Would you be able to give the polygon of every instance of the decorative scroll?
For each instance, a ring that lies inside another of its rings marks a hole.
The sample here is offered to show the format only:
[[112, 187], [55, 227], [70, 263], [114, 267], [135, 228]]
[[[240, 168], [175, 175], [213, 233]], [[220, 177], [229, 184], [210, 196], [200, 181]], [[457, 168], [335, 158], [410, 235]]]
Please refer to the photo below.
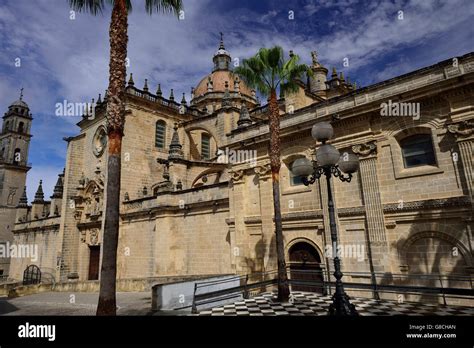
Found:
[[360, 156], [368, 156], [377, 152], [377, 147], [376, 142], [368, 142], [370, 143], [365, 143], [352, 146], [352, 151], [356, 154]]

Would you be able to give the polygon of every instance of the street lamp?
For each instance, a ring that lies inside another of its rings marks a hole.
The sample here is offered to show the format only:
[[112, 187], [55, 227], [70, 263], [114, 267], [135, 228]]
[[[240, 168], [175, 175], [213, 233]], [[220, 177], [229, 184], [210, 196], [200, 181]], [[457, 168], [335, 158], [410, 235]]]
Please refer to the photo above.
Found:
[[303, 183], [307, 186], [312, 184], [324, 174], [326, 178], [328, 194], [328, 206], [332, 246], [334, 258], [334, 276], [336, 280], [335, 292], [332, 298], [333, 303], [329, 306], [329, 315], [344, 315], [357, 316], [358, 314], [353, 304], [351, 304], [348, 296], [344, 290], [343, 284], [341, 279], [343, 275], [340, 265], [340, 260], [337, 253], [338, 249], [337, 229], [331, 185], [331, 179], [332, 175], [339, 178], [342, 182], [350, 182], [353, 174], [359, 169], [359, 161], [357, 156], [351, 153], [344, 153], [342, 156], [335, 147], [325, 143], [333, 137], [334, 133], [333, 127], [328, 122], [321, 122], [314, 125], [311, 133], [313, 138], [323, 143], [320, 147], [315, 150], [316, 161], [311, 161], [306, 158], [300, 158], [294, 161], [291, 168], [293, 175], [302, 177]]

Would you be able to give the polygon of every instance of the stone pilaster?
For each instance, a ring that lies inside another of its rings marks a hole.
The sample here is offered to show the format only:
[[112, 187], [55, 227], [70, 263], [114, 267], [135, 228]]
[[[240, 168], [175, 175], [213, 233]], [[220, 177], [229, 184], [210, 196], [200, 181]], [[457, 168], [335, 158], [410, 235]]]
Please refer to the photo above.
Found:
[[359, 172], [361, 179], [362, 190], [366, 213], [366, 222], [368, 233], [368, 244], [372, 257], [373, 267], [375, 272], [387, 271], [386, 267], [389, 265], [388, 254], [388, 248], [383, 210], [380, 193], [377, 171], [377, 146], [375, 142], [371, 142], [364, 144], [360, 144], [352, 146], [352, 151], [359, 156], [360, 164]]
[[244, 170], [230, 170], [231, 191], [229, 195], [229, 199], [230, 211], [235, 213], [227, 222], [230, 234], [231, 258], [232, 269], [233, 269], [239, 274], [244, 274], [248, 273], [246, 262], [246, 258], [248, 257], [247, 252], [245, 237], [244, 212], [244, 192], [245, 174]]
[[459, 160], [461, 161], [468, 191], [472, 203], [474, 196], [474, 176], [473, 172], [474, 158], [474, 120], [468, 120], [448, 125], [447, 127], [449, 132], [455, 135], [456, 139], [459, 149]]

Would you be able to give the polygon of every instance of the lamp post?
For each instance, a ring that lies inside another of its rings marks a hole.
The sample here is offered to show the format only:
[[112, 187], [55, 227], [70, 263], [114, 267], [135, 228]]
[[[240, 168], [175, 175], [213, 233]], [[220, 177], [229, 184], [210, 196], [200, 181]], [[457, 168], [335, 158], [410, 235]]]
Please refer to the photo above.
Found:
[[329, 306], [329, 315], [344, 316], [342, 315], [357, 316], [358, 314], [354, 305], [350, 303], [349, 296], [345, 293], [342, 281], [343, 274], [341, 271], [340, 260], [338, 254], [338, 243], [337, 230], [332, 191], [331, 186], [331, 179], [332, 175], [339, 178], [342, 182], [350, 182], [353, 174], [359, 169], [359, 161], [357, 156], [351, 153], [344, 153], [342, 156], [335, 147], [325, 143], [332, 138], [334, 134], [333, 127], [328, 122], [321, 122], [314, 125], [312, 129], [312, 137], [318, 141], [322, 142], [321, 146], [315, 150], [316, 161], [311, 161], [306, 158], [300, 158], [294, 161], [291, 168], [293, 175], [302, 177], [303, 183], [307, 186], [312, 184], [324, 174], [326, 179], [328, 194], [328, 206], [332, 247], [334, 259], [334, 272], [333, 274], [336, 279], [335, 292], [332, 298], [333, 303]]

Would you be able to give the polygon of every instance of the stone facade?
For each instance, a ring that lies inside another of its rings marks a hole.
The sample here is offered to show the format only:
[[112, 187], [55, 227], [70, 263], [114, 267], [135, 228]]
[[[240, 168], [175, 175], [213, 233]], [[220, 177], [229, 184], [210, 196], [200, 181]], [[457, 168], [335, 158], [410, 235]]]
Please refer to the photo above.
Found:
[[[342, 256], [342, 266], [348, 280], [370, 282], [369, 272], [376, 272], [383, 281], [397, 282], [395, 275], [417, 273], [472, 276], [473, 268], [472, 203], [473, 191], [474, 96], [474, 53], [450, 60], [358, 90], [333, 70], [330, 80], [326, 80], [327, 69], [320, 64], [315, 53], [311, 67], [316, 74], [306, 82], [300, 82], [300, 91], [280, 98], [282, 147], [281, 200], [284, 238], [287, 260], [291, 264], [291, 253], [297, 246], [308, 245], [320, 259], [320, 267], [325, 273], [332, 269], [332, 260], [324, 256], [330, 241], [326, 184], [322, 180], [308, 187], [299, 184], [290, 173], [292, 161], [303, 156], [310, 158], [316, 146], [310, 131], [314, 122], [331, 121], [336, 135], [331, 142], [341, 153], [352, 152], [360, 157], [360, 168], [349, 184], [333, 179], [340, 244], [348, 250], [360, 250], [362, 255]], [[166, 276], [264, 272], [276, 269], [271, 176], [269, 171], [267, 107], [259, 104], [254, 92], [230, 74], [230, 56], [222, 44], [214, 58], [214, 72], [200, 82], [191, 102], [163, 98], [160, 89], [154, 94], [148, 91], [148, 85], [139, 90], [131, 77], [127, 87], [125, 133], [122, 150], [121, 213], [117, 276], [121, 279]], [[20, 207], [14, 233], [16, 242], [34, 241], [42, 245], [43, 255], [39, 267], [54, 268], [57, 280], [78, 279], [94, 279], [94, 248], [100, 248], [104, 221], [103, 215], [107, 154], [103, 149], [106, 99], [96, 105], [94, 118], [87, 114], [79, 124], [80, 135], [66, 139], [68, 146], [60, 213], [43, 218], [22, 220]], [[410, 166], [406, 164], [404, 141], [410, 137], [427, 139], [435, 161], [424, 165]], [[381, 116], [381, 104], [389, 101], [400, 103], [414, 103], [420, 106], [420, 117]], [[14, 261], [9, 276], [19, 280], [26, 264]], [[222, 153], [233, 154], [247, 156], [247, 161], [223, 161]], [[156, 125], [160, 120], [166, 125], [164, 132]]]

